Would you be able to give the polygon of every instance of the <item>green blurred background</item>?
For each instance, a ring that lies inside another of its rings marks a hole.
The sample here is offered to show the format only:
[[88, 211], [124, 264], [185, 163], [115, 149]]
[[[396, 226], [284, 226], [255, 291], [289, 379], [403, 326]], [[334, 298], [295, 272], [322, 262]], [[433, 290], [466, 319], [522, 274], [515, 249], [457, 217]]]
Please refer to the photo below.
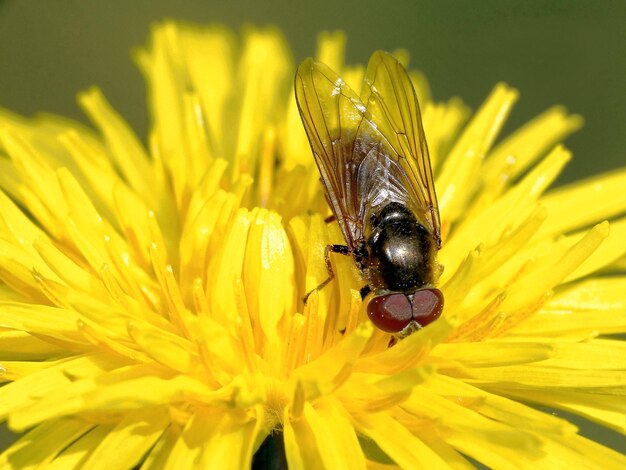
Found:
[[[521, 95], [504, 132], [509, 132], [553, 104], [561, 104], [586, 118], [585, 127], [566, 141], [575, 157], [560, 179], [561, 183], [625, 165], [626, 131], [626, 1], [448, 1], [365, 0], [358, 2], [341, 2], [337, 0], [296, 1], [231, 1], [227, 2], [144, 0], [54, 0], [0, 0], [0, 105], [28, 116], [44, 110], [86, 121], [75, 103], [76, 92], [95, 84], [101, 87], [108, 99], [142, 137], [146, 137], [148, 122], [142, 78], [130, 59], [129, 52], [132, 46], [144, 43], [152, 22], [168, 17], [205, 23], [219, 22], [238, 30], [243, 24], [278, 25], [284, 32], [298, 61], [314, 52], [316, 34], [321, 30], [343, 29], [348, 35], [347, 61], [365, 63], [373, 50], [404, 47], [411, 52], [413, 66], [427, 73], [435, 99], [444, 100], [457, 95], [475, 110], [498, 80], [519, 88]], [[601, 432], [601, 440], [623, 450], [623, 440], [612, 433], [585, 424], [586, 434]]]
[[144, 43], [151, 23], [166, 17], [185, 19], [202, 23], [221, 22], [235, 29], [246, 23], [279, 25], [292, 45], [296, 61], [313, 54], [317, 32], [326, 29], [342, 29], [348, 33], [348, 61], [365, 63], [373, 50], [403, 47], [411, 52], [413, 66], [427, 73], [436, 99], [443, 100], [458, 94], [475, 110], [496, 82], [503, 80], [521, 91], [521, 96], [504, 131], [510, 131], [555, 103], [585, 117], [585, 127], [566, 141], [575, 157], [561, 178], [561, 182], [625, 165], [626, 140], [626, 52], [626, 1], [418, 1], [388, 0], [349, 2], [322, 0], [305, 2], [285, 1], [231, 1], [227, 2], [142, 0], [68, 0], [62, 1], [0, 0], [0, 106], [28, 115], [44, 110], [84, 120], [75, 103], [75, 93], [93, 84], [100, 86], [113, 105], [124, 115], [141, 136], [145, 136], [148, 124], [142, 80], [129, 55], [130, 47]]

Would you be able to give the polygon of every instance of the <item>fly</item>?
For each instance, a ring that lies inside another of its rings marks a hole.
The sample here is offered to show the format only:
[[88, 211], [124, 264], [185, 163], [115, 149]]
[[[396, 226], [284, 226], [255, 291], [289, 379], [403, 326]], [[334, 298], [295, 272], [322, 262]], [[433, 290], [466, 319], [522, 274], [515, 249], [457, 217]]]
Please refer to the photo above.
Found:
[[308, 58], [299, 65], [295, 80], [295, 93], [299, 111], [319, 170], [327, 199], [344, 237], [346, 245], [329, 245], [324, 252], [330, 278], [313, 291], [320, 289], [332, 279], [333, 275], [329, 259], [330, 252], [352, 256], [367, 284], [361, 291], [363, 295], [374, 293], [367, 305], [368, 317], [380, 329], [402, 338], [440, 317], [444, 301], [441, 291], [435, 287], [440, 270], [435, 257], [441, 245], [440, 219], [429, 154], [417, 99], [408, 73], [394, 57], [384, 51], [376, 51], [369, 60], [360, 97], [330, 67]]

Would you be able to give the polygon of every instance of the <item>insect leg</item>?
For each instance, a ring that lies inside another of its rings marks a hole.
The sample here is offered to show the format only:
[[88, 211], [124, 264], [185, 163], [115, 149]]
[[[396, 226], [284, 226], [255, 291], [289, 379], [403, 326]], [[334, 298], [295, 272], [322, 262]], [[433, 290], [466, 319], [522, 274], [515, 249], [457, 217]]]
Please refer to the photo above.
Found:
[[362, 301], [371, 291], [371, 289], [369, 285], [365, 285], [365, 286], [361, 288], [359, 292], [360, 292], [361, 297]]
[[337, 253], [344, 255], [349, 255], [350, 253], [348, 246], [342, 245], [338, 245], [335, 244], [331, 245], [327, 245], [325, 249], [324, 256], [326, 266], [328, 274], [328, 278], [316, 287], [307, 293], [303, 299], [305, 305], [311, 294], [325, 287], [334, 277], [334, 273], [333, 271], [329, 254], [332, 252]]

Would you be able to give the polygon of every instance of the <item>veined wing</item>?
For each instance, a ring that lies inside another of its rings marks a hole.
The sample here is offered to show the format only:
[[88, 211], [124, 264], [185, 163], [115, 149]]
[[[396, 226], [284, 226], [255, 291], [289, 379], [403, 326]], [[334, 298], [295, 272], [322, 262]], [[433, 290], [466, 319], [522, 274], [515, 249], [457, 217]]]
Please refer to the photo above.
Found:
[[[384, 140], [383, 147], [394, 164], [387, 162], [386, 167], [399, 167], [400, 171], [395, 170], [388, 173], [395, 177], [406, 193], [406, 205], [411, 209], [418, 219], [431, 233], [440, 247], [441, 243], [440, 219], [429, 154], [420, 113], [419, 105], [410, 78], [402, 65], [391, 55], [382, 51], [377, 51], [371, 56], [365, 75], [361, 99], [367, 109], [364, 121], [374, 125]], [[372, 132], [362, 125], [359, 134], [367, 135]], [[403, 180], [408, 180], [408, 184], [403, 184]], [[379, 191], [374, 188], [375, 193]]]
[[299, 110], [321, 177], [328, 201], [350, 249], [354, 249], [362, 238], [363, 230], [363, 219], [359, 211], [360, 205], [357, 181], [357, 172], [365, 155], [355, 141], [357, 130], [361, 128], [368, 129], [372, 126], [368, 122], [362, 123], [365, 109], [358, 96], [338, 75], [325, 65], [311, 59], [307, 59], [299, 65], [295, 80], [295, 94]]

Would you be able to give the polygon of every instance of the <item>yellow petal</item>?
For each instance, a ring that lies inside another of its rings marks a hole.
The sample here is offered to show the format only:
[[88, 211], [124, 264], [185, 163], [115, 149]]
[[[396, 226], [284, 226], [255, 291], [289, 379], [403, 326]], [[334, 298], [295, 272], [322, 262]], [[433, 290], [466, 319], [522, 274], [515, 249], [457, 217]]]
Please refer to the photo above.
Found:
[[250, 30], [245, 34], [242, 54], [239, 65], [238, 86], [240, 93], [236, 106], [238, 118], [238, 125], [233, 164], [231, 168], [234, 180], [241, 172], [254, 174], [260, 151], [263, 134], [263, 125], [268, 121], [275, 119], [274, 113], [279, 99], [286, 93], [292, 68], [288, 60], [283, 38], [274, 30], [263, 32]]
[[[281, 333], [277, 326], [284, 315], [293, 311], [295, 301], [294, 282], [293, 276], [294, 272], [293, 258], [288, 240], [279, 216], [275, 213], [264, 210], [252, 211], [248, 240], [243, 269], [245, 274], [243, 279], [248, 299], [248, 307], [252, 322], [259, 325], [266, 338], [268, 347], [277, 343], [278, 339], [276, 335]], [[279, 360], [276, 356], [272, 360]]]
[[416, 385], [424, 382], [433, 372], [433, 368], [429, 366], [409, 369], [397, 374], [380, 378], [376, 375], [355, 373], [351, 375], [345, 386], [336, 393], [346, 408], [351, 412], [356, 414], [363, 413], [376, 413], [387, 410], [396, 405], [404, 402]]
[[[577, 431], [576, 426], [556, 416], [550, 415], [518, 402], [495, 393], [491, 393], [461, 381], [442, 374], [433, 374], [428, 381], [428, 389], [442, 397], [497, 422], [522, 430], [533, 430], [544, 435], [571, 435]], [[461, 418], [458, 422], [462, 423], [465, 418]]]
[[582, 338], [587, 338], [600, 334], [620, 333], [626, 331], [626, 318], [623, 313], [626, 308], [626, 299], [623, 294], [626, 284], [626, 279], [619, 277], [606, 277], [577, 282], [560, 289], [555, 297], [547, 302], [539, 313], [518, 326], [513, 332], [517, 335], [544, 335], [548, 336], [561, 335], [582, 335]]
[[24, 304], [12, 302], [0, 302], [0, 308], [2, 311], [2, 317], [0, 320], [0, 326], [7, 328], [28, 332], [36, 333], [42, 336], [63, 341], [69, 341], [79, 343], [79, 344], [84, 342], [76, 330], [76, 323], [80, 317], [74, 312], [70, 310], [38, 305]]
[[618, 220], [610, 223], [606, 238], [596, 251], [575, 270], [567, 276], [566, 282], [582, 278], [608, 265], [617, 260], [626, 254], [626, 244], [623, 243], [626, 238], [626, 218], [622, 218]]
[[170, 453], [166, 465], [171, 468], [249, 468], [252, 460], [253, 447], [257, 431], [257, 424], [255, 419], [243, 413], [233, 413], [222, 410], [213, 410], [213, 412], [205, 413], [196, 413], [187, 424]]
[[[322, 32], [318, 35], [317, 42], [316, 60], [320, 61], [339, 73], [344, 68], [344, 61], [346, 38], [345, 32], [337, 30], [339, 31], [327, 32]], [[355, 85], [361, 85], [359, 81], [359, 83]], [[358, 86], [357, 87], [352, 89], [358, 89]]]
[[58, 218], [66, 215], [68, 210], [58, 182], [54, 174], [54, 169], [29, 141], [27, 135], [19, 132], [15, 127], [0, 129], [0, 141], [13, 161], [24, 183], [19, 190], [22, 201], [41, 224], [45, 226], [47, 232], [58, 238], [62, 238], [63, 232], [62, 225], [58, 223]]
[[111, 431], [114, 426], [110, 424], [99, 424], [87, 433], [74, 441], [59, 454], [55, 458], [50, 464], [46, 465], [46, 468], [50, 468], [62, 470], [69, 468], [76, 468], [81, 467], [92, 451], [98, 444], [102, 442]]
[[316, 449], [320, 456], [324, 468], [364, 468], [365, 462], [354, 428], [340, 404], [332, 400], [322, 400], [315, 408], [309, 404], [305, 405], [301, 420], [306, 422], [315, 440]]
[[155, 186], [149, 161], [145, 150], [126, 122], [113, 110], [98, 88], [93, 88], [79, 95], [78, 101], [103, 134], [111, 156], [127, 182], [145, 201], [153, 201], [153, 190]]
[[533, 269], [525, 271], [523, 278], [519, 279], [511, 288], [501, 308], [504, 311], [519, 311], [538, 299], [561, 282], [591, 256], [601, 243], [608, 235], [609, 231], [608, 222], [596, 226], [570, 247], [566, 241], [563, 245], [558, 247], [553, 246], [550, 252], [537, 262]]
[[170, 454], [179, 437], [179, 430], [178, 426], [169, 426], [157, 441], [152, 449], [148, 453], [142, 465], [142, 468], [147, 470], [152, 469], [156, 470], [165, 468]]
[[416, 89], [420, 106], [422, 110], [422, 114], [425, 133], [428, 137], [428, 145], [433, 171], [436, 176], [439, 171], [440, 165], [444, 158], [447, 154], [470, 115], [470, 110], [459, 98], [452, 98], [446, 103], [430, 103], [419, 97], [419, 91]]
[[0, 415], [4, 416], [21, 407], [28, 408], [29, 404], [33, 403], [40, 399], [58, 392], [78, 378], [92, 377], [97, 376], [105, 371], [121, 366], [125, 362], [102, 355], [82, 356], [72, 357], [51, 362], [45, 367], [46, 362], [40, 368], [32, 367], [29, 374], [16, 381], [6, 385], [0, 389]]
[[513, 468], [512, 462], [517, 461], [532, 460], [541, 454], [542, 439], [533, 435], [532, 428], [528, 429], [515, 427], [506, 422], [498, 422], [483, 415], [464, 405], [472, 401], [460, 397], [452, 396], [448, 398], [439, 397], [426, 387], [418, 387], [410, 399], [402, 404], [402, 408], [416, 417], [432, 420], [437, 427], [440, 434], [445, 436], [447, 442], [463, 453], [491, 467]]
[[[93, 378], [78, 380], [49, 391], [47, 395], [36, 401], [16, 410], [11, 414], [9, 422], [13, 429], [22, 429], [44, 420], [83, 411], [104, 410], [113, 405], [117, 407], [122, 406], [126, 409], [138, 409], [146, 406], [162, 404], [186, 394], [205, 397], [209, 401], [214, 400], [219, 403], [232, 399], [234, 388], [220, 390], [217, 394], [197, 380], [184, 376], [169, 378], [170, 373], [155, 371], [154, 366], [141, 365], [124, 368]], [[137, 390], [144, 390], [138, 397]]]
[[494, 368], [477, 368], [465, 369], [462, 375], [467, 378], [468, 382], [484, 387], [513, 388], [528, 388], [540, 390], [570, 391], [583, 390], [589, 393], [623, 394], [626, 387], [626, 370], [617, 371], [556, 369], [543, 366], [539, 365], [525, 365]]
[[414, 333], [407, 338], [401, 341], [392, 348], [387, 349], [380, 353], [361, 357], [355, 366], [355, 371], [360, 371], [372, 374], [388, 374], [392, 375], [405, 370], [411, 369], [424, 360], [430, 352], [430, 349], [444, 339], [450, 332], [452, 328], [443, 318], [427, 328], [422, 329]]
[[485, 164], [483, 176], [486, 181], [493, 182], [503, 178], [512, 178], [520, 174], [531, 165], [534, 161], [567, 136], [581, 127], [584, 119], [576, 115], [567, 115], [565, 109], [557, 106], [549, 109], [533, 119], [513, 134], [502, 141], [490, 154]]
[[541, 204], [548, 210], [550, 217], [548, 221], [541, 229], [541, 234], [558, 234], [582, 228], [600, 221], [624, 214], [626, 210], [625, 190], [626, 186], [626, 170], [617, 170], [609, 173], [599, 175], [585, 180], [552, 190], [541, 199]]
[[246, 242], [251, 221], [250, 216], [246, 210], [240, 209], [228, 230], [222, 238], [221, 243], [214, 253], [209, 263], [207, 271], [207, 294], [210, 301], [210, 310], [216, 321], [225, 325], [234, 323], [236, 316], [235, 285], [241, 278], [245, 252]]
[[294, 379], [300, 381], [304, 386], [307, 399], [311, 400], [331, 392], [343, 384], [348, 378], [355, 362], [365, 346], [372, 333], [372, 325], [366, 323], [361, 326], [345, 339], [319, 357], [301, 367], [296, 369]]
[[95, 425], [79, 419], [69, 417], [48, 421], [41, 424], [23, 436], [0, 455], [0, 466], [7, 468], [34, 468], [39, 465], [45, 466], [53, 460], [58, 453], [91, 430]]
[[591, 440], [578, 435], [557, 438], [553, 441], [548, 441], [546, 444], [544, 457], [539, 461], [537, 461], [537, 465], [546, 468], [574, 468], [580, 465], [581, 462], [591, 461], [589, 465], [599, 469], [605, 469], [612, 468], [616, 469], [623, 468], [626, 464], [626, 457], [618, 452]]
[[129, 326], [129, 333], [131, 337], [142, 349], [147, 354], [157, 362], [162, 364], [169, 368], [184, 373], [191, 373], [194, 365], [198, 363], [198, 357], [192, 344], [187, 340], [177, 335], [152, 327], [147, 324], [140, 324], [134, 323]]
[[558, 290], [554, 298], [549, 301], [544, 308], [547, 310], [558, 311], [589, 311], [593, 310], [602, 311], [612, 309], [626, 308], [626, 299], [623, 294], [626, 288], [626, 279], [623, 277], [608, 277], [601, 277], [591, 278], [580, 282], [567, 284]]
[[540, 361], [551, 357], [555, 354], [554, 347], [550, 344], [543, 342], [532, 343], [528, 342], [486, 341], [480, 342], [456, 343], [441, 343], [432, 351], [432, 355], [440, 357], [445, 361], [455, 361], [468, 367], [478, 367], [482, 366], [493, 367]]
[[[569, 152], [559, 145], [517, 184], [497, 200], [491, 203], [484, 202], [482, 206], [476, 206], [473, 214], [463, 214], [466, 216], [460, 223], [441, 250], [440, 261], [451, 275], [469, 250], [476, 247], [481, 242], [488, 246], [493, 245], [509, 231], [515, 230], [532, 214], [537, 212], [536, 200], [546, 188], [557, 176], [570, 157]], [[481, 234], [478, 238], [475, 234]]]
[[[308, 469], [324, 468], [323, 460], [317, 447], [315, 436], [307, 421], [300, 416], [292, 418], [286, 409], [285, 414], [283, 419], [285, 452], [289, 468]], [[310, 403], [305, 403], [303, 407], [311, 407]]]
[[481, 162], [489, 148], [492, 144], [517, 97], [517, 92], [503, 84], [498, 84], [470, 122], [447, 157], [444, 165], [436, 180], [438, 195], [439, 208], [445, 220], [451, 221], [456, 219], [460, 213], [461, 209], [467, 202], [472, 193], [472, 187], [466, 182], [474, 180], [479, 169]]
[[169, 424], [170, 418], [165, 408], [149, 409], [129, 413], [103, 438], [89, 454], [89, 458], [82, 464], [86, 467], [105, 470], [112, 467], [119, 468], [128, 468], [137, 464], [160, 436]]
[[362, 415], [355, 418], [357, 430], [372, 440], [398, 465], [403, 468], [439, 468], [444, 469], [449, 467], [443, 459], [422, 441], [414, 436], [402, 425], [385, 413]]
[[568, 411], [584, 417], [623, 434], [626, 433], [626, 426], [624, 422], [624, 416], [626, 412], [626, 405], [623, 395], [590, 394], [583, 391], [559, 391], [551, 390], [547, 392], [539, 390], [524, 390], [520, 389], [514, 390], [508, 389], [504, 392], [513, 398]]
[[22, 331], [8, 330], [6, 331], [0, 331], [0, 356], [3, 360], [26, 361], [42, 360], [53, 357], [57, 357], [63, 354], [64, 348], [42, 340]]

